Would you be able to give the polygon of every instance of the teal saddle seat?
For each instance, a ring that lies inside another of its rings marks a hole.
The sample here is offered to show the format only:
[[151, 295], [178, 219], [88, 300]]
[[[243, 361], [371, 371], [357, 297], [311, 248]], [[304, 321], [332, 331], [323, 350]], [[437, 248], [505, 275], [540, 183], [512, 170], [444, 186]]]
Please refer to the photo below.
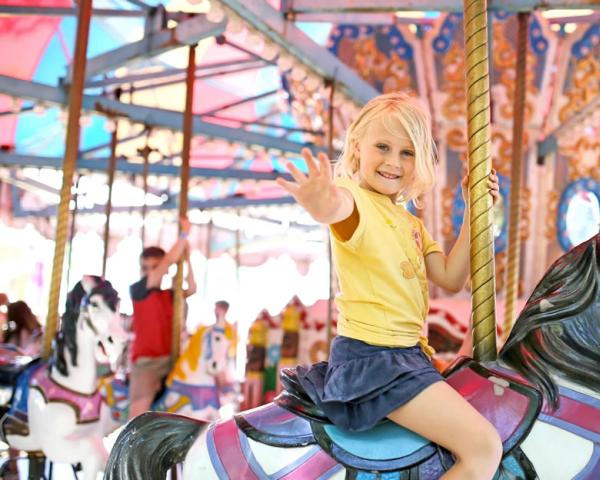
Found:
[[437, 450], [436, 446], [423, 437], [390, 421], [385, 420], [370, 430], [363, 432], [349, 432], [332, 425], [313, 423], [312, 425], [314, 438], [320, 446], [342, 464], [363, 470], [395, 471], [400, 470], [422, 462], [435, 454]]

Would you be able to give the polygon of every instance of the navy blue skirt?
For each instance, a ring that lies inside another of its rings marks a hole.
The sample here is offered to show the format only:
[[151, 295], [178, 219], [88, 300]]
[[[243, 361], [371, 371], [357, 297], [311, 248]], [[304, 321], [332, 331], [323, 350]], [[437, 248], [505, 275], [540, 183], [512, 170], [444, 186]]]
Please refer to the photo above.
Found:
[[337, 336], [332, 343], [329, 362], [321, 362], [314, 364], [309, 368], [298, 366], [297, 372], [300, 383], [310, 397], [336, 426], [349, 431], [362, 431], [370, 429], [396, 409], [409, 401], [430, 385], [444, 379], [435, 368], [419, 346], [404, 348], [395, 348], [375, 346], [352, 338]]

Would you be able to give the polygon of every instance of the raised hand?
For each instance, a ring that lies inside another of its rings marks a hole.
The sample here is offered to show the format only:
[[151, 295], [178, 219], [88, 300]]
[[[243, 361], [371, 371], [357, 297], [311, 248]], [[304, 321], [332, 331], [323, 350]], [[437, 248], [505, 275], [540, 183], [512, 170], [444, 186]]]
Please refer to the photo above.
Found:
[[[499, 179], [496, 173], [497, 173], [495, 169], [492, 169], [487, 182], [490, 194], [491, 194], [494, 206], [498, 201], [500, 197]], [[462, 193], [465, 204], [468, 204], [467, 200], [468, 196], [468, 182], [469, 178], [468, 175], [465, 175], [461, 182]]]
[[331, 212], [333, 204], [332, 202], [339, 194], [333, 182], [330, 163], [327, 157], [323, 152], [319, 153], [316, 161], [309, 148], [303, 148], [302, 153], [308, 168], [307, 176], [294, 165], [289, 162], [286, 166], [289, 172], [295, 181], [287, 181], [282, 178], [276, 180], [278, 184], [292, 195], [300, 205], [304, 207], [315, 220], [327, 223], [327, 214]]

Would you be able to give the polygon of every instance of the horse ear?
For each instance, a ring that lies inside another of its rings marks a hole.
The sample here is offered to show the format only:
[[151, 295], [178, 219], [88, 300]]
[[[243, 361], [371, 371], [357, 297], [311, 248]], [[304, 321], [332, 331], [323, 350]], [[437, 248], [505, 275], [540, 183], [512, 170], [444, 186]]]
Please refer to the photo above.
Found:
[[81, 281], [81, 285], [86, 293], [88, 296], [91, 292], [97, 285], [96, 277], [89, 275], [84, 275]]

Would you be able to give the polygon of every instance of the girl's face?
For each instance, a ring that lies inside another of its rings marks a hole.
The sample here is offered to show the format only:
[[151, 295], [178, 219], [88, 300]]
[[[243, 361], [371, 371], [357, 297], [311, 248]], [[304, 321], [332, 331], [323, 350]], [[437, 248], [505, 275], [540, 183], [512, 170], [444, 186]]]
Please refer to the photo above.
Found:
[[396, 121], [395, 129], [398, 135], [393, 135], [384, 125], [380, 117], [371, 122], [362, 138], [357, 142], [355, 154], [359, 156], [359, 168], [360, 186], [368, 190], [387, 195], [394, 203], [399, 195], [412, 181], [415, 165], [415, 149], [405, 129]]

